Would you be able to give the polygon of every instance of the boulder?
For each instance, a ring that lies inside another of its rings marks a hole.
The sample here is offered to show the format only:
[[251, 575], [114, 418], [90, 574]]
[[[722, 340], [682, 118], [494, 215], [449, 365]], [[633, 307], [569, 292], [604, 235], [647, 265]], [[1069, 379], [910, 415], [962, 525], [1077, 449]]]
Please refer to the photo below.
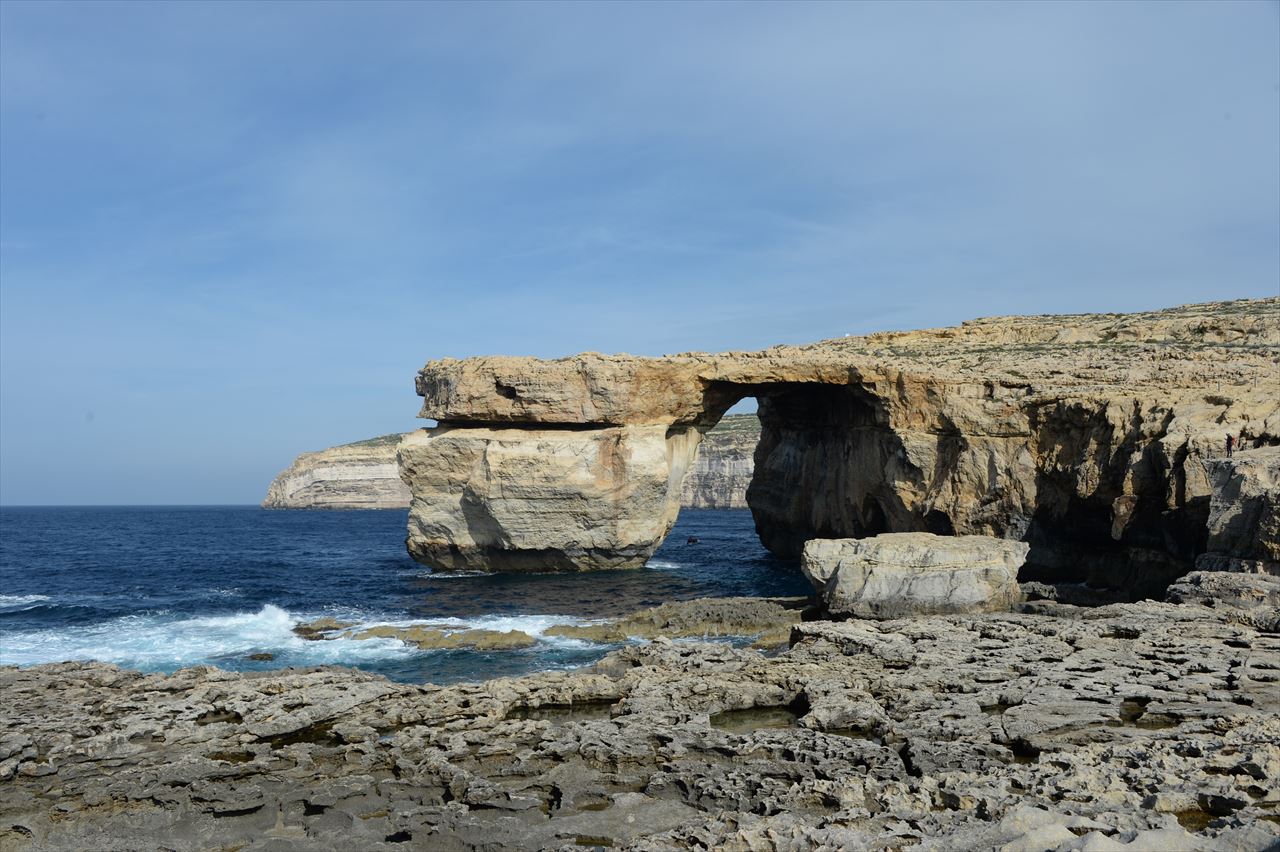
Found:
[[895, 533], [860, 539], [813, 540], [805, 544], [801, 568], [819, 593], [832, 617], [893, 618], [916, 615], [1007, 611], [1022, 598], [1016, 577], [1028, 554], [1029, 544], [985, 536], [940, 536], [928, 533]]

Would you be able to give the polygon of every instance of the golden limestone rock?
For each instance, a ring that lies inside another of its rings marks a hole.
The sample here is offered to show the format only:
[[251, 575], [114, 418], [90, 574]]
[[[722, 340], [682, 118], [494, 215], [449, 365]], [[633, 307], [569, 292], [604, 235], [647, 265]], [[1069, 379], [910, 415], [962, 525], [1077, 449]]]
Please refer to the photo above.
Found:
[[1148, 313], [989, 318], [941, 329], [873, 334], [746, 353], [688, 354], [651, 358], [591, 353], [553, 361], [507, 357], [433, 361], [418, 373], [423, 416], [440, 421], [399, 444], [400, 473], [412, 494], [407, 543], [413, 558], [439, 569], [505, 571], [642, 566], [674, 523], [683, 482], [702, 437], [737, 400], [755, 396], [762, 430], [747, 498], [764, 546], [793, 559], [812, 538], [858, 538], [889, 532], [990, 535], [1030, 544], [1024, 579], [1086, 582], [1129, 590], [1134, 596], [1159, 593], [1206, 551], [1212, 482], [1204, 462], [1224, 455], [1227, 434], [1251, 448], [1280, 445], [1280, 298], [1187, 306]]

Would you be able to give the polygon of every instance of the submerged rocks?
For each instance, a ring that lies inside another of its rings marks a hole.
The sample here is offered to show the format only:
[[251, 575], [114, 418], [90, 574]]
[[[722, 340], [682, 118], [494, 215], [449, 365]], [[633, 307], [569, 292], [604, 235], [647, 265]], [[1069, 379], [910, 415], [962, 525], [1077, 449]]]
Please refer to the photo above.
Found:
[[695, 849], [1193, 849], [1262, 851], [1280, 839], [1280, 637], [1232, 621], [1230, 609], [1145, 602], [1072, 612], [1068, 618], [1012, 613], [793, 625], [793, 647], [775, 657], [719, 644], [664, 640], [621, 648], [590, 669], [443, 687], [398, 684], [349, 668], [236, 674], [198, 667], [162, 677], [80, 662], [0, 672], [0, 848], [16, 852], [97, 849], [212, 849], [531, 850], [613, 847], [648, 852]]
[[1022, 598], [1017, 576], [1030, 548], [1025, 543], [983, 536], [940, 536], [927, 533], [884, 534], [864, 539], [815, 539], [805, 544], [801, 566], [833, 617], [895, 618], [908, 615], [1007, 611]]

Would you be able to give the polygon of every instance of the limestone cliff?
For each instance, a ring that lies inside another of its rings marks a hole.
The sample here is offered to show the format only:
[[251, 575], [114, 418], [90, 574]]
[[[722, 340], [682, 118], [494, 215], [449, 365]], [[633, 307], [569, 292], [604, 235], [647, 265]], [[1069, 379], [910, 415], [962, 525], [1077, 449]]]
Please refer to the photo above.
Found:
[[[402, 474], [413, 493], [408, 539], [414, 557], [433, 566], [503, 570], [547, 563], [578, 568], [639, 565], [661, 542], [700, 437], [740, 398], [757, 397], [762, 430], [748, 501], [764, 544], [780, 556], [797, 557], [804, 540], [915, 531], [994, 535], [1031, 544], [1027, 576], [1124, 588], [1137, 595], [1158, 593], [1205, 551], [1211, 486], [1201, 460], [1220, 454], [1228, 431], [1263, 446], [1280, 442], [1280, 298], [1196, 305], [1148, 313], [992, 318], [943, 329], [876, 334], [751, 353], [687, 354], [657, 358], [587, 354], [553, 361], [502, 357], [432, 361], [418, 373], [423, 415], [442, 424], [400, 452]], [[556, 459], [534, 450], [554, 433]], [[537, 489], [511, 490], [532, 474], [542, 479]], [[527, 537], [526, 519], [540, 518], [538, 535]]]
[[[407, 508], [410, 502], [409, 488], [400, 480], [396, 457], [397, 446], [404, 435], [396, 434], [301, 455], [271, 483], [262, 505], [266, 508], [386, 509]], [[680, 505], [693, 508], [746, 508], [746, 492], [753, 470], [753, 454], [759, 439], [759, 421], [754, 414], [727, 416], [705, 436], [683, 486]]]
[[754, 453], [760, 437], [759, 419], [753, 414], [725, 416], [703, 439], [684, 482], [681, 495], [681, 506], [693, 508], [747, 508], [746, 494], [754, 469]]
[[262, 505], [266, 508], [320, 508], [343, 509], [399, 508], [407, 507], [410, 497], [407, 486], [401, 481], [396, 460], [396, 447], [402, 436], [393, 434], [301, 455], [272, 481]]
[[1208, 526], [1207, 552], [1197, 557], [1197, 568], [1210, 571], [1239, 571], [1280, 575], [1280, 446], [1241, 450], [1230, 458], [1216, 458], [1205, 462], [1212, 488]]

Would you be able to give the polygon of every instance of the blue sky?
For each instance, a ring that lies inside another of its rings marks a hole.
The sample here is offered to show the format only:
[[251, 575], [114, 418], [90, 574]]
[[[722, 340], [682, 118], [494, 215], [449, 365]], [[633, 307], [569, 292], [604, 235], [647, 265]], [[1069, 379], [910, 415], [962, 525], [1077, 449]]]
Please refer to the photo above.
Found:
[[1275, 3], [710, 4], [40, 3], [0, 2], [0, 503], [246, 503], [260, 500], [270, 478], [299, 452], [417, 426], [413, 376], [425, 360], [446, 356], [746, 349], [884, 329], [936, 326], [990, 314], [1132, 310], [1219, 299], [1276, 295], [1280, 283], [1280, 6]]

